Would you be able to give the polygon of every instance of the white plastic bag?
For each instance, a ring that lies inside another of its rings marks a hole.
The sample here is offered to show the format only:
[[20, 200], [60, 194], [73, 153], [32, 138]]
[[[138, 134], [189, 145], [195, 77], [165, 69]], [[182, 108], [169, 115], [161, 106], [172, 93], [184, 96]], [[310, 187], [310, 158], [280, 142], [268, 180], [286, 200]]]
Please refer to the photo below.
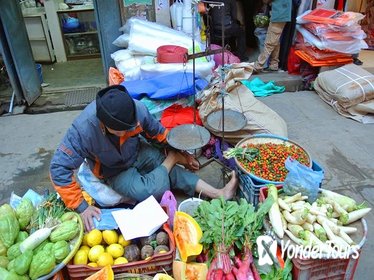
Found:
[[182, 17], [183, 5], [181, 0], [175, 0], [175, 1], [170, 7], [170, 13], [172, 24], [172, 28], [177, 30], [181, 30], [182, 28]]
[[80, 167], [77, 174], [77, 178], [81, 186], [100, 206], [107, 207], [116, 205], [122, 202], [122, 196], [116, 192], [111, 188], [101, 182], [91, 171], [87, 162], [83, 162]]

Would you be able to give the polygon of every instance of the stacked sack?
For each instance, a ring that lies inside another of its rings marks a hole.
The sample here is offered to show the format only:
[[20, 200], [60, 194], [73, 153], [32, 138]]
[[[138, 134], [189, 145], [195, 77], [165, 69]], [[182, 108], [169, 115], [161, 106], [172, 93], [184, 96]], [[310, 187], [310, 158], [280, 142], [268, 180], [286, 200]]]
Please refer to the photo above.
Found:
[[335, 111], [344, 116], [363, 123], [374, 123], [374, 75], [365, 70], [360, 67], [353, 64], [350, 64], [333, 70], [320, 73], [315, 81], [314, 86], [315, 90], [324, 101], [333, 107]]

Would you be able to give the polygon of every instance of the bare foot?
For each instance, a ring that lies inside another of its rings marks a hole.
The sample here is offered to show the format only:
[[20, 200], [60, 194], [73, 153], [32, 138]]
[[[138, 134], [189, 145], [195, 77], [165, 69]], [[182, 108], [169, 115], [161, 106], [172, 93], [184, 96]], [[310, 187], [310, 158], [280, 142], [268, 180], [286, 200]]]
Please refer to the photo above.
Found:
[[230, 180], [225, 186], [222, 190], [222, 194], [223, 196], [226, 200], [231, 199], [235, 196], [237, 187], [238, 187], [238, 179], [235, 171], [232, 171], [231, 174], [231, 178]]

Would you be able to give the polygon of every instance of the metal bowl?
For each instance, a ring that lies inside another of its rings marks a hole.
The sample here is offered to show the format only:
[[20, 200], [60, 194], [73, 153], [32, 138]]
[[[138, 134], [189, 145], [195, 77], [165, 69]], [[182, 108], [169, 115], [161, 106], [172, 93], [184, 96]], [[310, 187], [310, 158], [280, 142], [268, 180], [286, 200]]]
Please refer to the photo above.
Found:
[[[295, 142], [279, 136], [273, 135], [256, 135], [249, 137], [241, 140], [241, 141], [237, 143], [235, 147], [238, 148], [238, 147], [242, 147], [248, 144], [263, 144], [267, 143], [280, 144], [284, 144], [289, 146], [293, 145], [298, 147], [302, 150], [303, 150], [306, 155], [308, 159], [309, 163], [308, 167], [312, 168], [312, 160], [310, 154], [301, 146]], [[238, 159], [235, 156], [235, 161], [239, 169], [246, 174], [248, 174], [250, 177], [258, 182], [266, 184], [270, 183], [279, 184], [280, 184], [284, 182], [270, 181], [265, 179], [257, 176], [254, 174], [249, 172], [244, 168], [241, 165]]]
[[[247, 120], [244, 115], [240, 112], [229, 109], [222, 110], [216, 111], [215, 111], [209, 114], [207, 118], [207, 126], [214, 131], [219, 132], [233, 132], [238, 131], [245, 127], [246, 123], [247, 125]], [[224, 119], [224, 122], [222, 122], [222, 119]], [[221, 125], [224, 124], [224, 127]]]

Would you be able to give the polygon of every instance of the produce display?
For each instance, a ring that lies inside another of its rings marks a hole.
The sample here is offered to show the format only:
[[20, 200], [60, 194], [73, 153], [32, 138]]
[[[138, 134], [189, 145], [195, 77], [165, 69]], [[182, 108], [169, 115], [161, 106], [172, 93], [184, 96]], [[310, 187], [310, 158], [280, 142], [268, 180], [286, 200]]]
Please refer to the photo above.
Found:
[[[253, 256], [257, 256], [256, 243], [257, 238], [264, 233], [262, 231], [264, 219], [273, 204], [273, 198], [270, 197], [261, 204], [257, 210], [244, 199], [238, 201], [226, 201], [223, 199], [214, 199], [209, 202], [205, 201], [200, 204], [194, 216], [197, 222], [201, 227], [203, 234], [200, 241], [204, 248], [204, 254], [200, 257], [205, 262], [209, 263], [209, 269], [207, 273], [206, 279], [210, 280], [231, 279], [229, 280], [260, 279], [260, 274], [255, 265]], [[286, 265], [282, 268], [277, 269], [272, 279], [289, 279], [292, 266], [289, 260]]]
[[24, 197], [14, 210], [9, 204], [5, 204], [0, 207], [0, 279], [30, 279], [34, 280], [50, 273], [61, 263], [67, 260], [76, 243], [81, 241], [79, 239], [81, 232], [83, 235], [83, 225], [78, 214], [71, 212], [67, 212], [62, 202], [55, 193], [50, 195], [35, 209], [30, 199]]
[[84, 234], [81, 246], [76, 253], [73, 259], [73, 265], [87, 265], [93, 267], [103, 267], [107, 265], [113, 266], [150, 259], [155, 255], [169, 252], [169, 237], [167, 233], [161, 229], [150, 236], [140, 238], [133, 240], [125, 240], [122, 234], [120, 234], [115, 230], [102, 230], [94, 229], [89, 232]]
[[355, 243], [350, 236], [350, 234], [357, 232], [357, 228], [352, 226], [352, 223], [361, 219], [372, 209], [367, 207], [363, 204], [358, 205], [353, 199], [322, 188], [318, 199], [312, 203], [307, 202], [308, 197], [298, 193], [292, 196], [286, 196], [273, 185], [268, 185], [268, 197], [272, 197], [274, 202], [269, 212], [269, 217], [270, 223], [275, 234], [280, 238], [287, 236], [298, 245], [306, 246], [311, 244], [313, 248], [318, 248], [321, 252], [332, 255], [334, 252], [347, 253], [351, 250]]
[[[269, 142], [267, 143], [247, 143], [241, 147], [238, 147], [230, 149], [225, 154], [226, 157], [233, 157], [233, 153], [239, 164], [245, 171], [263, 179], [270, 181], [283, 182], [285, 179], [288, 172], [284, 164], [287, 158], [290, 157], [309, 167], [310, 163], [309, 158], [306, 152], [300, 147], [296, 145], [278, 144]], [[250, 157], [248, 155], [249, 151], [251, 152]], [[233, 152], [237, 149], [237, 153]]]

